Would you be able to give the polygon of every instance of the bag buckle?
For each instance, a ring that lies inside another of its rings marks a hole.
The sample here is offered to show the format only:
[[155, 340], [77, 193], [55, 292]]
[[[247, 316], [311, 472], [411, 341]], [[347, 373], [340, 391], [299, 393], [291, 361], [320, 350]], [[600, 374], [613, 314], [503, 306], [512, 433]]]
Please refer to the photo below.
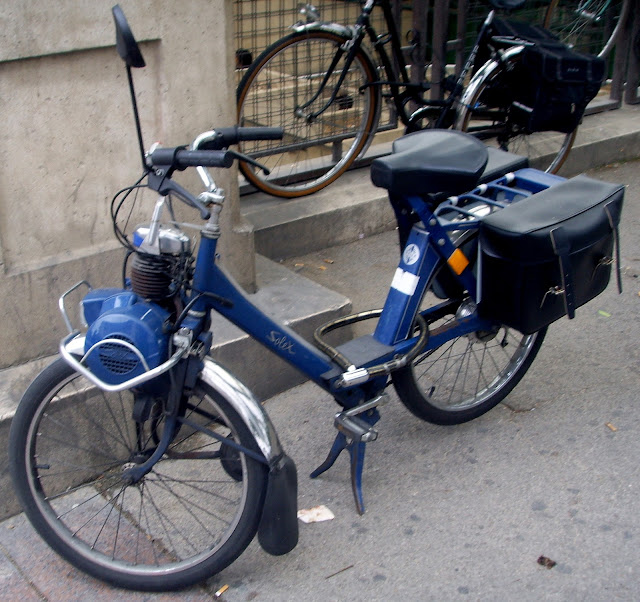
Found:
[[561, 286], [555, 286], [548, 289], [543, 297], [539, 308], [542, 309], [543, 306], [546, 300], [548, 295], [564, 295], [565, 293], [565, 289], [560, 287]]

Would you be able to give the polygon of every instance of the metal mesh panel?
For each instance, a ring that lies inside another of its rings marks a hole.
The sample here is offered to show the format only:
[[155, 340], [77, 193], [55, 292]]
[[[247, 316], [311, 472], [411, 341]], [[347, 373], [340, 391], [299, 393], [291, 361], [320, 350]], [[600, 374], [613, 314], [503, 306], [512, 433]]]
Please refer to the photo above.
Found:
[[[290, 33], [290, 26], [303, 19], [299, 9], [305, 4], [295, 0], [234, 0], [234, 17], [237, 75], [238, 84], [246, 69], [260, 54], [267, 46]], [[333, 21], [346, 25], [354, 25], [361, 8], [359, 0], [323, 0], [312, 3], [318, 9], [322, 21]], [[379, 35], [387, 32], [381, 9], [376, 8], [372, 16], [372, 23]], [[381, 128], [387, 128], [395, 124], [395, 116], [388, 107], [383, 107], [379, 123]], [[371, 58], [376, 59], [375, 53], [370, 51]], [[387, 78], [380, 73], [381, 80]]]

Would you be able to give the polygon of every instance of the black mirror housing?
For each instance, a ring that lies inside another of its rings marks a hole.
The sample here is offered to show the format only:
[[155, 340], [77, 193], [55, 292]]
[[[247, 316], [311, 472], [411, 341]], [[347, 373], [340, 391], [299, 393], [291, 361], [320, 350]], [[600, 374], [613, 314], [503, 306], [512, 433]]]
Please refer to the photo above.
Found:
[[140, 68], [145, 67], [145, 62], [137, 42], [130, 28], [124, 13], [119, 5], [114, 5], [112, 11], [115, 23], [116, 35], [116, 48], [119, 55], [129, 68]]

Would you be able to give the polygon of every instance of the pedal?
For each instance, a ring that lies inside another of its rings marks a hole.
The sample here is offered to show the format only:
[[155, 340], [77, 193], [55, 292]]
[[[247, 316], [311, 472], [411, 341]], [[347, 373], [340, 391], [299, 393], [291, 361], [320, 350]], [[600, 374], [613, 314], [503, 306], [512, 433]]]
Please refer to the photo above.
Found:
[[353, 441], [365, 443], [375, 441], [378, 436], [378, 432], [369, 424], [364, 420], [356, 416], [351, 416], [346, 412], [342, 412], [335, 415], [334, 425], [337, 430]]

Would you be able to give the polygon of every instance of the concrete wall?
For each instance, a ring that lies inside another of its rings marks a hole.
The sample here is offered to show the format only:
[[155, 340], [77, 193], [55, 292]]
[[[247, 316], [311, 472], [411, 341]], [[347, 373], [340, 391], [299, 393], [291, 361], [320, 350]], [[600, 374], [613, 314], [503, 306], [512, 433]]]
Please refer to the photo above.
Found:
[[[6, 0], [0, 4], [0, 114], [3, 120], [0, 154], [0, 313], [4, 317], [0, 331], [0, 369], [54, 352], [65, 330], [57, 309], [57, 296], [77, 281], [86, 277], [94, 287], [119, 284], [123, 252], [114, 239], [109, 213], [110, 199], [116, 191], [134, 182], [142, 173], [124, 67], [115, 50], [111, 7], [116, 0]], [[229, 125], [235, 122], [231, 0], [192, 0], [183, 3], [170, 0], [121, 0], [121, 5], [140, 44], [148, 67], [134, 71], [146, 147], [157, 140], [168, 146], [188, 143], [195, 135], [215, 125]], [[252, 287], [255, 279], [253, 240], [250, 228], [241, 222], [234, 173], [216, 169], [215, 180], [231, 193], [223, 215], [225, 230], [222, 245], [223, 258], [247, 289]], [[139, 201], [130, 223], [147, 220], [154, 200], [148, 192]], [[186, 175], [188, 183], [199, 185], [195, 177]], [[195, 222], [197, 214], [190, 212], [183, 215]]]

